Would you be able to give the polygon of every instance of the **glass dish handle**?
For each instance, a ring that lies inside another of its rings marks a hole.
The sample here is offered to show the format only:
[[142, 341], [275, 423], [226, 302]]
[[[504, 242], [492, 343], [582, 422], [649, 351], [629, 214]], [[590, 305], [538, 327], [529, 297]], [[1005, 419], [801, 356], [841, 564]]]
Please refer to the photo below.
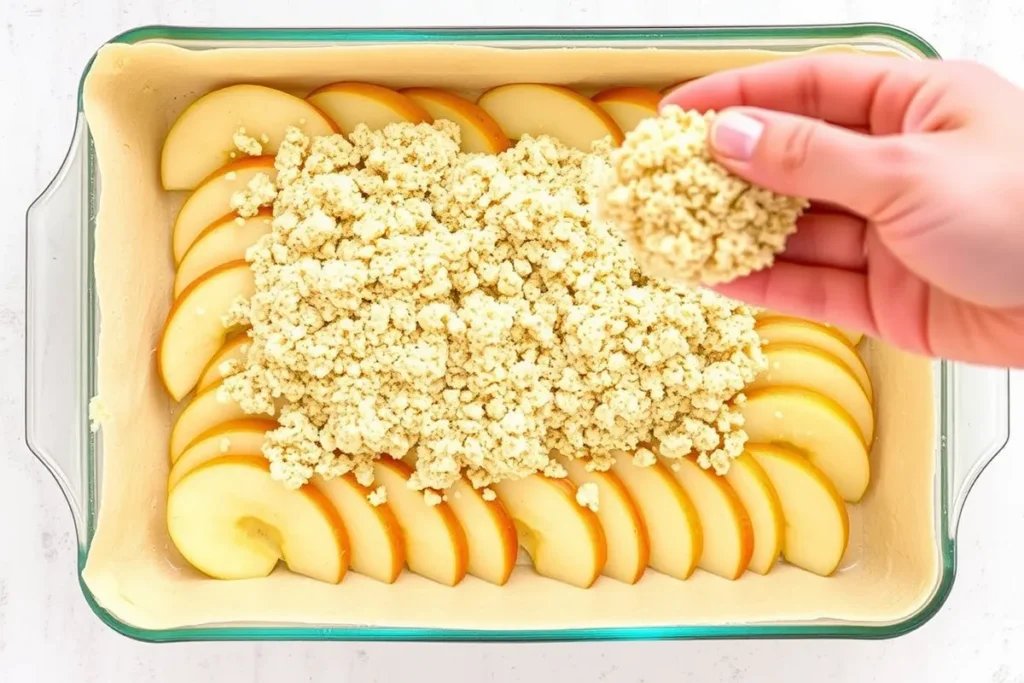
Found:
[[84, 119], [80, 113], [71, 146], [63, 163], [53, 180], [28, 209], [26, 244], [26, 441], [31, 450], [53, 475], [70, 505], [80, 543], [84, 545], [87, 533], [85, 524], [88, 496], [87, 458], [90, 434], [86, 412], [89, 394], [88, 358], [89, 336], [88, 299], [92, 294], [88, 281], [89, 247], [89, 211], [88, 140]]
[[949, 472], [945, 501], [949, 522], [948, 527], [950, 536], [955, 537], [962, 510], [967, 497], [977, 479], [993, 458], [1001, 452], [1008, 442], [1010, 424], [1010, 375], [1008, 369], [983, 367], [959, 363], [948, 363], [946, 367], [948, 385], [944, 409], [945, 433], [941, 447]]

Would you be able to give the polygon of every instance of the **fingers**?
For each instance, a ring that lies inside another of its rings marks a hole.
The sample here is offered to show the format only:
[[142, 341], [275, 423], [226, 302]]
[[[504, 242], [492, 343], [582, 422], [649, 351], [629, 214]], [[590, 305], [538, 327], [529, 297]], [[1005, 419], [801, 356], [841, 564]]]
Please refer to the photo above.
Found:
[[801, 217], [797, 224], [797, 231], [787, 239], [785, 250], [779, 255], [779, 259], [791, 263], [839, 268], [854, 271], [864, 270], [866, 263], [865, 238], [866, 225], [862, 219], [843, 213], [813, 211]]
[[755, 66], [723, 71], [684, 84], [664, 98], [662, 105], [675, 104], [685, 109], [718, 110], [735, 106], [749, 106], [823, 119], [839, 125], [866, 127], [878, 135], [900, 132], [903, 115], [918, 92], [938, 69], [933, 63], [857, 55], [820, 54], [779, 60]]
[[772, 267], [712, 288], [720, 294], [781, 313], [829, 323], [862, 331], [867, 334], [876, 335], [877, 331], [869, 299], [867, 275], [840, 269], [783, 262], [778, 262]]
[[868, 136], [806, 117], [738, 106], [725, 111], [715, 119], [710, 135], [710, 146], [717, 161], [734, 173], [757, 185], [782, 193], [832, 203], [871, 220], [891, 205], [919, 174], [913, 164], [918, 163], [908, 136]]

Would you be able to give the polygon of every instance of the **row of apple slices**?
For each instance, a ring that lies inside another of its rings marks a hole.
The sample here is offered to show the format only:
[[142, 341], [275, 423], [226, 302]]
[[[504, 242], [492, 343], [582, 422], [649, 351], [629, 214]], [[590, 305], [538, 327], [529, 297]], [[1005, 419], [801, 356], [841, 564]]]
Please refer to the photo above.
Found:
[[[387, 489], [387, 503], [373, 508], [369, 492], [350, 476], [329, 480], [317, 478], [297, 492], [271, 482], [266, 461], [260, 454], [265, 432], [277, 423], [246, 417], [235, 403], [218, 400], [216, 384], [197, 396], [177, 420], [172, 438], [168, 524], [173, 541], [189, 562], [214, 577], [229, 578], [264, 575], [281, 556], [294, 571], [325, 580], [340, 580], [346, 566], [383, 581], [394, 581], [404, 560], [413, 572], [453, 586], [467, 573], [503, 585], [512, 570], [518, 544], [527, 550], [539, 574], [582, 587], [590, 586], [600, 573], [628, 583], [638, 581], [647, 566], [683, 580], [697, 567], [733, 580], [746, 570], [768, 573], [780, 553], [796, 565], [827, 576], [840, 562], [848, 537], [848, 521], [841, 497], [832, 484], [808, 459], [783, 447], [752, 444], [723, 478], [687, 459], [636, 467], [628, 456], [620, 456], [611, 472], [588, 472], [581, 461], [562, 460], [569, 473], [568, 481], [536, 476], [494, 485], [500, 502], [489, 501], [462, 480], [447, 494], [448, 502], [430, 508], [407, 486], [409, 467], [385, 456], [376, 463], [375, 479]], [[596, 514], [576, 503], [576, 486], [590, 482], [598, 485], [600, 505]], [[288, 542], [297, 529], [321, 530], [316, 546]], [[318, 553], [319, 561], [291, 557], [291, 553]], [[302, 517], [317, 514], [317, 524], [299, 526]], [[229, 485], [225, 479], [230, 471], [239, 475]]]
[[[586, 473], [582, 463], [570, 464], [569, 480], [534, 476], [495, 485], [499, 500], [487, 500], [463, 479], [450, 489], [444, 502], [431, 506], [407, 486], [411, 467], [385, 456], [375, 462], [375, 480], [387, 490], [387, 503], [371, 505], [372, 493], [349, 475], [328, 480], [319, 477], [297, 490], [286, 489], [270, 477], [268, 461], [260, 455], [200, 445], [206, 457], [183, 474], [176, 462], [169, 483], [167, 518], [171, 538], [188, 563], [217, 579], [253, 578], [268, 575], [281, 560], [296, 573], [332, 583], [341, 581], [349, 568], [383, 582], [394, 582], [406, 563], [412, 572], [446, 585], [457, 585], [467, 573], [502, 586], [513, 571], [519, 544], [527, 550], [538, 574], [586, 589], [602, 574], [631, 584], [639, 580], [647, 566], [683, 580], [697, 567], [736, 580], [746, 569], [767, 574], [781, 552], [788, 562], [823, 575], [833, 572], [845, 552], [849, 526], [844, 505], [828, 480], [799, 454], [777, 446], [751, 445], [723, 479], [688, 459], [639, 467], [623, 456], [611, 472]], [[576, 484], [583, 480], [598, 482], [601, 503], [597, 514], [576, 503]], [[200, 444], [232, 437], [245, 449], [242, 426], [226, 425], [222, 434], [207, 436]]]
[[587, 98], [566, 86], [531, 83], [508, 84], [489, 89], [474, 102], [443, 89], [418, 87], [395, 90], [370, 83], [342, 82], [320, 87], [303, 99], [273, 88], [248, 84], [227, 86], [200, 97], [178, 117], [166, 136], [161, 157], [161, 177], [165, 190], [192, 190], [239, 155], [234, 140], [239, 131], [261, 142], [261, 153], [274, 156], [288, 126], [296, 126], [312, 137], [337, 133], [350, 134], [359, 123], [378, 130], [393, 122], [428, 123], [436, 119], [449, 119], [460, 127], [464, 152], [498, 153], [524, 135], [550, 134], [568, 145], [588, 151], [594, 141], [610, 136], [616, 143], [643, 118], [656, 114], [661, 92], [639, 87], [614, 87]]

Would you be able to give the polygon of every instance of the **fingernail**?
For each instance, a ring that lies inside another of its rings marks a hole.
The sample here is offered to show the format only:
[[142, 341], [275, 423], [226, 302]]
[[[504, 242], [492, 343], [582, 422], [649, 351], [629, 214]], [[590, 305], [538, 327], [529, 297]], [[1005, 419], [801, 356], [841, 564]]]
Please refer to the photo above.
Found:
[[726, 112], [716, 118], [712, 128], [711, 143], [714, 150], [720, 155], [734, 160], [745, 161], [751, 159], [765, 125], [759, 120], [738, 112]]

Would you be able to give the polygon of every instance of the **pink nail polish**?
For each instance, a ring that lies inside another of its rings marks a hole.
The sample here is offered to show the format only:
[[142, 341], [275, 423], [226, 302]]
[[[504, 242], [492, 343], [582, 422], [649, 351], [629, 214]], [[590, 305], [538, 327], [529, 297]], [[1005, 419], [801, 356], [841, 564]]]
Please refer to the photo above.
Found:
[[758, 120], [738, 112], [726, 112], [716, 118], [712, 127], [711, 144], [714, 150], [720, 155], [727, 158], [743, 161], [751, 159], [753, 155], [764, 128], [764, 124]]

